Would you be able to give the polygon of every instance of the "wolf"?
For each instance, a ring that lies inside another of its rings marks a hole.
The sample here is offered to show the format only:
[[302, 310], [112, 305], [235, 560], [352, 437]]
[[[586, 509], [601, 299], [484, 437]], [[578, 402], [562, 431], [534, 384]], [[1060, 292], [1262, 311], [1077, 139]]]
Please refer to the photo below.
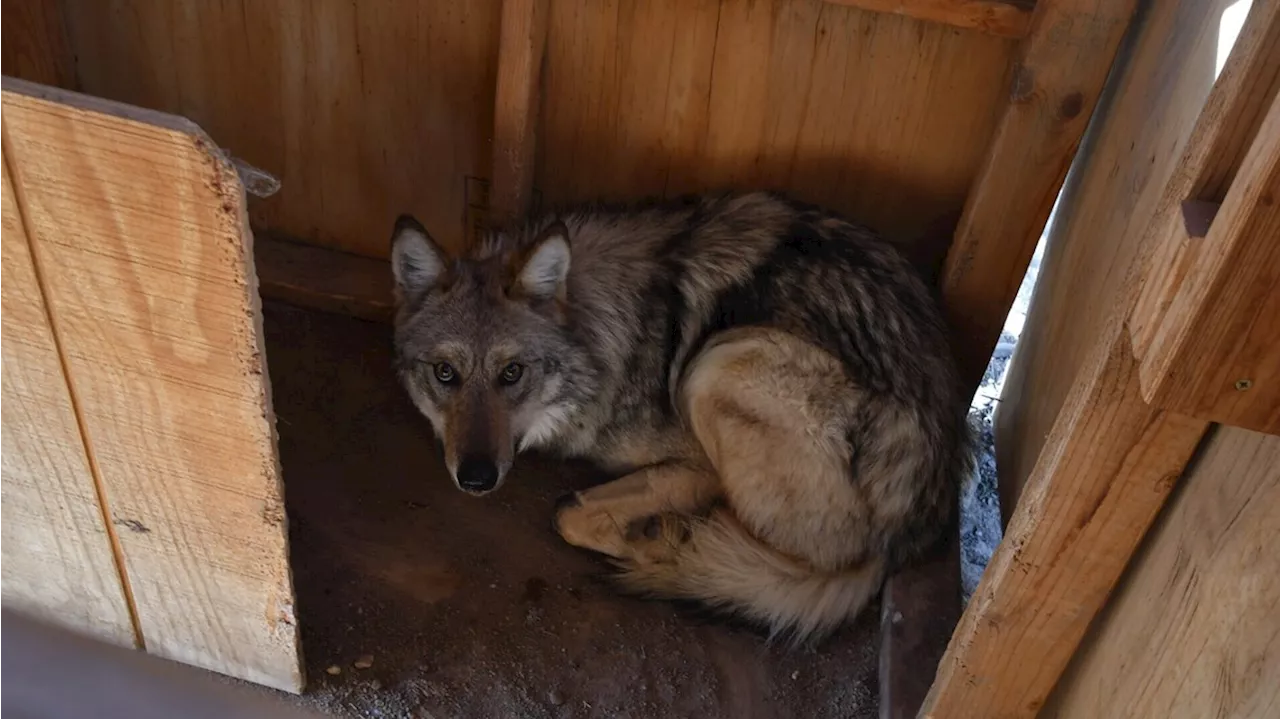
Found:
[[534, 450], [590, 460], [618, 479], [567, 496], [558, 503], [552, 524], [567, 543], [610, 557], [621, 589], [664, 599], [689, 600], [802, 642], [822, 638], [853, 617], [878, 593], [885, 576], [928, 552], [954, 524], [957, 493], [973, 471], [972, 432], [966, 420], [967, 407], [934, 295], [896, 248], [866, 227], [779, 194], [727, 192], [625, 205], [591, 204], [548, 213], [492, 230], [459, 257], [445, 253], [419, 221], [404, 214], [394, 226], [391, 254], [396, 300], [394, 340], [398, 377], [441, 441], [446, 465], [459, 489], [479, 497], [501, 487], [518, 453]]

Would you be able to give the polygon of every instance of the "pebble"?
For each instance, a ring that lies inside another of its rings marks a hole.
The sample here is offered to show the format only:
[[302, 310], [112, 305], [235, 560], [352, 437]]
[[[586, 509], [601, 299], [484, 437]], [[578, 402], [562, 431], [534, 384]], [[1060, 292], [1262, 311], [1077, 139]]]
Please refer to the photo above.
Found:
[[341, 675], [342, 669], [337, 665], [331, 665], [326, 669], [326, 673], [333, 676]]
[[553, 689], [549, 693], [547, 698], [549, 703], [554, 706], [562, 706], [565, 702], [565, 696], [558, 690]]
[[359, 656], [354, 662], [353, 665], [356, 669], [360, 669], [362, 670], [372, 668], [374, 660], [373, 656], [369, 654]]

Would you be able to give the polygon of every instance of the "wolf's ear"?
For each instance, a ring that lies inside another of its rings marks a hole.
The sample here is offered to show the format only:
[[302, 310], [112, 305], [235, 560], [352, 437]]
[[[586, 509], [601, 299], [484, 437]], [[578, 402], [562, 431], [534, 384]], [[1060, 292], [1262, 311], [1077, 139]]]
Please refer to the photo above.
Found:
[[523, 262], [516, 277], [514, 289], [517, 294], [542, 301], [557, 296], [562, 296], [570, 264], [570, 250], [567, 227], [561, 221], [556, 221], [541, 232], [523, 256]]
[[439, 285], [447, 268], [446, 257], [423, 226], [412, 216], [402, 215], [397, 218], [392, 238], [391, 262], [397, 291], [402, 299], [412, 300], [420, 297]]

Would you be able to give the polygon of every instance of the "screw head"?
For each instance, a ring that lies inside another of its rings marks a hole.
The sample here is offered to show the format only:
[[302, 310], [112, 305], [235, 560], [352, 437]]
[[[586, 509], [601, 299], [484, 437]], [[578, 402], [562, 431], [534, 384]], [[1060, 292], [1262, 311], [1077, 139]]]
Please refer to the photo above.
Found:
[[1234, 384], [1235, 389], [1238, 391], [1245, 391], [1249, 390], [1252, 386], [1252, 381], [1248, 379], [1238, 379]]

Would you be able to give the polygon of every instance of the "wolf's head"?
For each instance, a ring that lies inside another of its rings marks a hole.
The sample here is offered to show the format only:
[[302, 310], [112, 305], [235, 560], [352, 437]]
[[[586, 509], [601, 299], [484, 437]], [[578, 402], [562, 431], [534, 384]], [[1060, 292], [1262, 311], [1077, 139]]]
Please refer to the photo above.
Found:
[[567, 329], [566, 282], [570, 264], [569, 231], [559, 221], [524, 238], [499, 237], [484, 250], [463, 258], [449, 258], [415, 219], [403, 215], [395, 224], [391, 255], [397, 302], [395, 336], [397, 368], [404, 386], [443, 442], [446, 464], [459, 488], [477, 496], [500, 486], [517, 451], [549, 443], [567, 422], [591, 374], [582, 352], [575, 346]]

